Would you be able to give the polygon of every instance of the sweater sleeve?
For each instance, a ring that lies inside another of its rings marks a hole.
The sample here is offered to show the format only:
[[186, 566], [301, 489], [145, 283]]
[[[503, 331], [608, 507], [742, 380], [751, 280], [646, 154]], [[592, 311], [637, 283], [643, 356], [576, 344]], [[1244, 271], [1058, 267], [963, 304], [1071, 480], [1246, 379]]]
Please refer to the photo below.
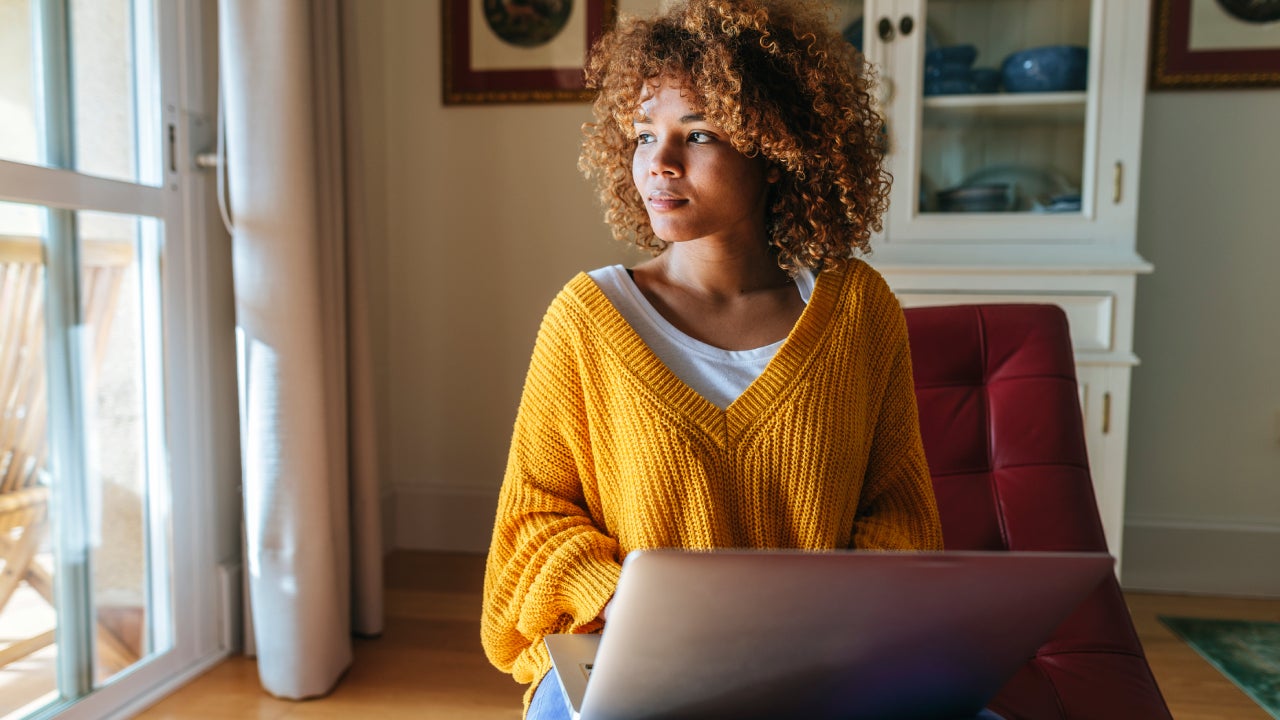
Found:
[[613, 593], [620, 573], [617, 542], [600, 531], [587, 510], [582, 473], [587, 431], [574, 343], [564, 316], [563, 303], [554, 303], [542, 323], [516, 419], [486, 567], [481, 625], [481, 641], [491, 663], [524, 684], [534, 682], [552, 666], [542, 640], [547, 634], [597, 630], [596, 618]]
[[920, 433], [905, 320], [897, 301], [890, 296], [889, 326], [885, 346], [889, 357], [887, 382], [874, 427], [871, 449], [854, 527], [854, 547], [860, 549], [908, 550], [943, 550], [942, 532], [935, 498]]

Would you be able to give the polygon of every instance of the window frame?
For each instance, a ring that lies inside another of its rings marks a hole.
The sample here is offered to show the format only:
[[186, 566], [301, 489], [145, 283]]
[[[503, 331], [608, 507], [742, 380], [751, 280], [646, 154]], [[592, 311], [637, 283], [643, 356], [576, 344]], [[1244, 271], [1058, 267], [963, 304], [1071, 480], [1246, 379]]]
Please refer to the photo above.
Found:
[[[0, 160], [0, 201], [46, 206], [70, 215], [82, 210], [154, 217], [161, 221], [161, 357], [146, 358], [164, 362], [163, 430], [168, 496], [157, 500], [167, 512], [161, 531], [170, 539], [165, 563], [170, 573], [158, 590], [170, 594], [171, 649], [143, 659], [80, 698], [57, 700], [29, 714], [27, 718], [122, 718], [131, 716], [201, 673], [237, 649], [241, 594], [239, 584], [239, 457], [228, 240], [217, 218], [213, 176], [195, 167], [194, 154], [213, 146], [216, 102], [216, 0], [156, 0], [155, 14], [160, 126], [154, 129], [139, 120], [139, 132], [163, 132], [164, 170], [158, 187], [90, 176], [71, 170]], [[76, 274], [74, 251], [48, 247], [46, 259], [51, 301], [48, 310], [71, 322]], [[73, 633], [92, 640], [87, 614]], [[67, 7], [67, 0], [32, 0], [36, 4]], [[64, 353], [72, 345], [60, 339]], [[62, 368], [73, 367], [64, 357]]]

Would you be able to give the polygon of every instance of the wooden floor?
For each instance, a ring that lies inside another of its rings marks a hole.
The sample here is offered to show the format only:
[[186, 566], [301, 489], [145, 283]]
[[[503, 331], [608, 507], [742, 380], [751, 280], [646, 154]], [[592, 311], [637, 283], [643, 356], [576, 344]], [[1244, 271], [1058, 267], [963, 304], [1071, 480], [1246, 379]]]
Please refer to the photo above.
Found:
[[[499, 720], [519, 718], [522, 688], [487, 664], [478, 643], [478, 619], [483, 560], [480, 556], [398, 551], [389, 558], [387, 572], [387, 630], [381, 639], [356, 642], [354, 666], [328, 698], [303, 702], [275, 700], [259, 688], [254, 661], [237, 657], [222, 664], [139, 716], [151, 720], [195, 720], [305, 718], [444, 718], [462, 720]], [[1227, 599], [1131, 593], [1127, 595], [1137, 628], [1158, 681], [1176, 720], [1267, 720], [1270, 716], [1155, 620], [1159, 614], [1217, 618], [1238, 618], [1280, 621], [1280, 600]]]

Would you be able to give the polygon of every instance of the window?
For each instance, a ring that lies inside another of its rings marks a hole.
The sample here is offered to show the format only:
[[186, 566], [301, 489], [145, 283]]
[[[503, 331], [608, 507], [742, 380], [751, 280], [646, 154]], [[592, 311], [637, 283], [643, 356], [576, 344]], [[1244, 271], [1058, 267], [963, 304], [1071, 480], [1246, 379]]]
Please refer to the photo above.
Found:
[[202, 197], [207, 183], [188, 162], [179, 162], [194, 125], [206, 125], [197, 95], [183, 96], [179, 67], [198, 78], [204, 51], [198, 20], [213, 0], [0, 0], [0, 568], [0, 717], [103, 717], [127, 711], [228, 650], [217, 573], [233, 483], [207, 461], [234, 404], [211, 402], [210, 356], [232, 357], [232, 334], [215, 331], [208, 318], [209, 282], [191, 280], [203, 268]]

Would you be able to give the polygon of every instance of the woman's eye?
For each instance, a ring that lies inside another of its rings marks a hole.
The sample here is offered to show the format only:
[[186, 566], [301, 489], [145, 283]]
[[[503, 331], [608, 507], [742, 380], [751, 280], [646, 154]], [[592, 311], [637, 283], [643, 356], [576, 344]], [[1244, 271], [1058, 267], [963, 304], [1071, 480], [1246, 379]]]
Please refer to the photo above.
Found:
[[637, 135], [636, 141], [638, 145], [643, 145], [652, 143], [655, 139], [653, 135], [649, 133], [642, 132]]
[[700, 131], [692, 131], [689, 136], [690, 141], [696, 143], [708, 143], [714, 141], [714, 136], [706, 132]]

